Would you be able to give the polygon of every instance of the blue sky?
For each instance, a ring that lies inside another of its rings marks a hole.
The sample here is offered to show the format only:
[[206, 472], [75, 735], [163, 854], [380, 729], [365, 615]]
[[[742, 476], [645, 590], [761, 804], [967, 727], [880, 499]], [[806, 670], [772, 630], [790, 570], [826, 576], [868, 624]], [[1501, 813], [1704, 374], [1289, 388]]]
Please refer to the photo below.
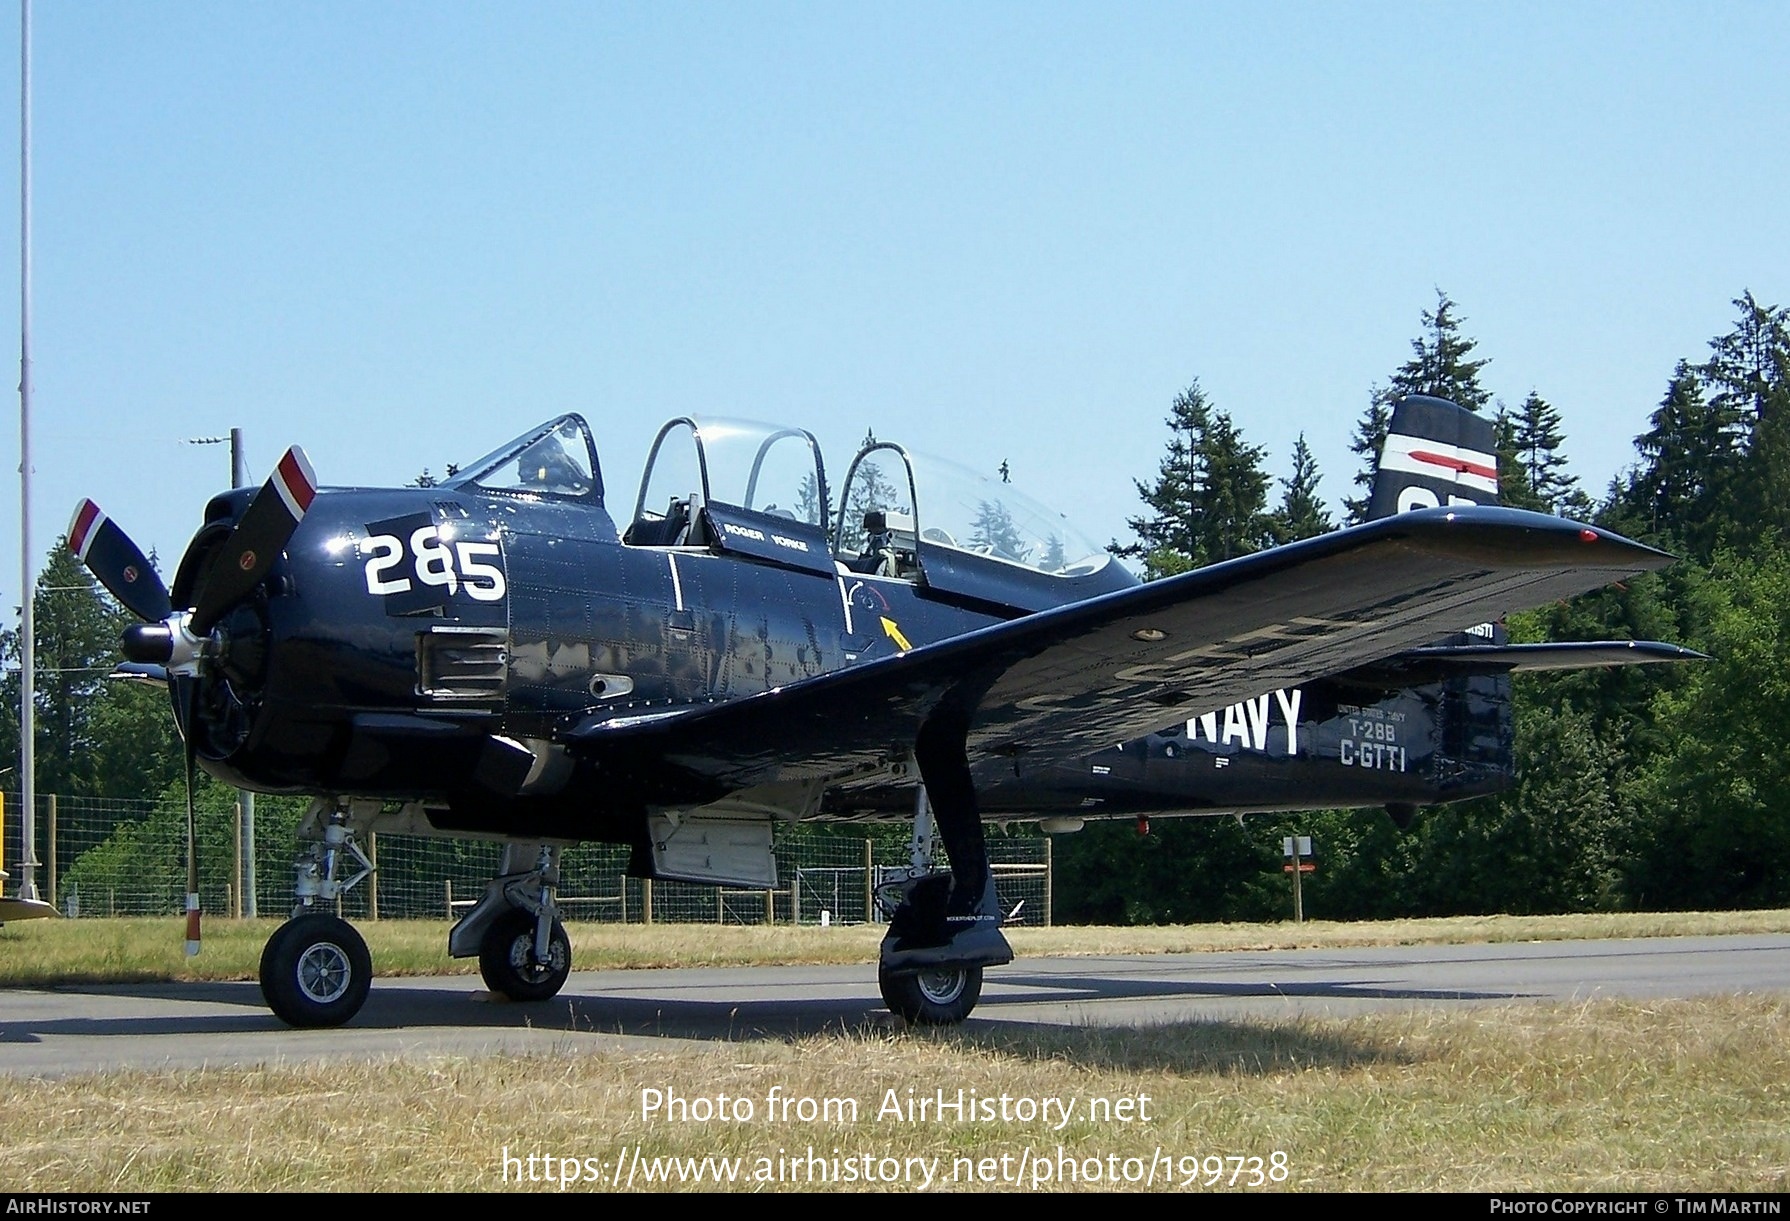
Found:
[[[170, 567], [229, 468], [224, 451], [182, 441], [243, 426], [257, 481], [287, 443], [303, 443], [325, 484], [393, 484], [474, 456], [549, 414], [581, 410], [597, 430], [612, 502], [628, 505], [657, 425], [685, 411], [742, 415], [811, 427], [837, 481], [865, 430], [990, 471], [1005, 459], [1019, 482], [1101, 539], [1119, 537], [1162, 453], [1169, 403], [1195, 377], [1283, 476], [1296, 435], [1306, 433], [1335, 503], [1356, 469], [1346, 441], [1370, 394], [1403, 360], [1440, 287], [1456, 300], [1495, 393], [1514, 408], [1533, 388], [1562, 410], [1574, 470], [1595, 494], [1625, 465], [1677, 359], [1700, 359], [1746, 289], [1771, 305], [1790, 299], [1790, 122], [1781, 98], [1790, 9], [1780, 4], [354, 4], [39, 3], [34, 7], [35, 549], [41, 555], [88, 494]], [[17, 490], [0, 495], [0, 605], [18, 602]], [[17, 98], [16, 2], [0, 61], [0, 97]], [[17, 467], [17, 421], [0, 432], [0, 463]], [[0, 160], [17, 166], [16, 118], [0, 130]], [[0, 329], [17, 334], [17, 293], [0, 300]], [[0, 226], [17, 233], [16, 190], [7, 191]], [[16, 242], [7, 242], [0, 277], [17, 284]]]

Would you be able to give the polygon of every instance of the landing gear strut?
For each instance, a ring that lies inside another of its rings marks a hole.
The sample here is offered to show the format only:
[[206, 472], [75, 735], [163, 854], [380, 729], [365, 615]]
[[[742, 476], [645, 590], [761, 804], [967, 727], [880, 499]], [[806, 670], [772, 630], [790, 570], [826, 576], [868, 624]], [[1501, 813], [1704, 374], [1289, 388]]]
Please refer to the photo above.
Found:
[[354, 1017], [368, 996], [371, 978], [371, 957], [363, 938], [347, 923], [328, 911], [340, 896], [372, 874], [372, 864], [357, 844], [348, 809], [320, 800], [314, 803], [301, 828], [302, 851], [295, 865], [296, 903], [291, 918], [269, 938], [260, 961], [259, 980], [264, 999], [275, 1015], [292, 1026], [306, 1028], [339, 1026]]
[[559, 877], [559, 846], [538, 843], [506, 842], [497, 876], [487, 886], [485, 896], [454, 926], [449, 939], [450, 954], [455, 957], [478, 956], [481, 974], [488, 988], [514, 1001], [529, 1002], [549, 999], [559, 992], [570, 974], [571, 956], [569, 940], [557, 913], [556, 890]]
[[[951, 1025], [965, 1021], [980, 998], [984, 967], [1011, 962], [1012, 951], [999, 929], [1000, 911], [971, 795], [966, 828], [961, 805], [953, 826], [936, 823], [928, 784], [918, 789], [908, 877], [879, 888], [878, 899], [890, 922], [879, 956], [879, 990], [890, 1011], [917, 1025]], [[953, 864], [950, 873], [935, 870], [937, 848], [942, 837]]]

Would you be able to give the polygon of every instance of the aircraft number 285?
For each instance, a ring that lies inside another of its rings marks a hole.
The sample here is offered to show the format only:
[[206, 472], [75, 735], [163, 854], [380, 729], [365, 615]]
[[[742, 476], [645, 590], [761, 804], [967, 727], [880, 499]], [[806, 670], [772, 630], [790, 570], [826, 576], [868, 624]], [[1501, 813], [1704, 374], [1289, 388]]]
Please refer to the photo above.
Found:
[[486, 561], [501, 554], [496, 542], [460, 541], [453, 544], [440, 538], [437, 526], [431, 525], [414, 530], [408, 538], [409, 575], [403, 575], [406, 556], [405, 540], [393, 534], [373, 534], [362, 545], [374, 553], [364, 566], [368, 593], [375, 595], [407, 594], [412, 588], [412, 575], [418, 584], [445, 588], [450, 596], [462, 589], [474, 600], [493, 602], [503, 599], [507, 587], [502, 569]]

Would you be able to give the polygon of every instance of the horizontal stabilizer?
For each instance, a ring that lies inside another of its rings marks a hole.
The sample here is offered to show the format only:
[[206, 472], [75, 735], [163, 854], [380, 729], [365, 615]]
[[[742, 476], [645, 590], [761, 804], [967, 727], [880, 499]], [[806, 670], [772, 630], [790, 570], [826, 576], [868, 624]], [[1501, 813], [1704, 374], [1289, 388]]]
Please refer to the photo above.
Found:
[[1708, 660], [1708, 655], [1678, 645], [1653, 641], [1599, 641], [1532, 644], [1482, 644], [1421, 647], [1338, 677], [1344, 681], [1391, 687], [1431, 682], [1472, 674], [1501, 674]]

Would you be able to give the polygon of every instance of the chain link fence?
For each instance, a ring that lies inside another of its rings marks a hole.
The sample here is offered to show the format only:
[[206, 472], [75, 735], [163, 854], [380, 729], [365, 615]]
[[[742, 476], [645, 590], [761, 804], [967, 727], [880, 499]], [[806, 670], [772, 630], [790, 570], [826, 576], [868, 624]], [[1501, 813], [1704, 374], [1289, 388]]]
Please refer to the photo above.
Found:
[[[872, 898], [876, 885], [899, 875], [909, 859], [905, 840], [885, 833], [866, 836], [860, 828], [805, 826], [781, 828], [775, 844], [779, 887], [753, 890], [626, 877], [629, 848], [602, 844], [581, 844], [563, 852], [558, 901], [566, 921], [755, 924], [854, 924], [881, 920]], [[186, 818], [184, 802], [74, 798], [39, 794], [36, 827], [39, 890], [68, 918], [174, 914], [183, 910], [186, 885]], [[257, 798], [252, 858], [234, 793], [212, 786], [196, 802], [203, 909], [213, 914], [281, 916], [292, 908], [296, 827], [307, 804], [303, 798]], [[454, 919], [481, 896], [496, 868], [502, 845], [491, 842], [385, 834], [367, 836], [361, 845], [377, 865], [375, 874], [344, 896], [340, 909], [346, 918]], [[1002, 903], [1013, 925], [1049, 925], [1052, 903], [1050, 840], [1041, 834], [1003, 836], [991, 833], [989, 853]], [[19, 798], [0, 793], [0, 862], [12, 876], [7, 893], [16, 893], [22, 858]]]

